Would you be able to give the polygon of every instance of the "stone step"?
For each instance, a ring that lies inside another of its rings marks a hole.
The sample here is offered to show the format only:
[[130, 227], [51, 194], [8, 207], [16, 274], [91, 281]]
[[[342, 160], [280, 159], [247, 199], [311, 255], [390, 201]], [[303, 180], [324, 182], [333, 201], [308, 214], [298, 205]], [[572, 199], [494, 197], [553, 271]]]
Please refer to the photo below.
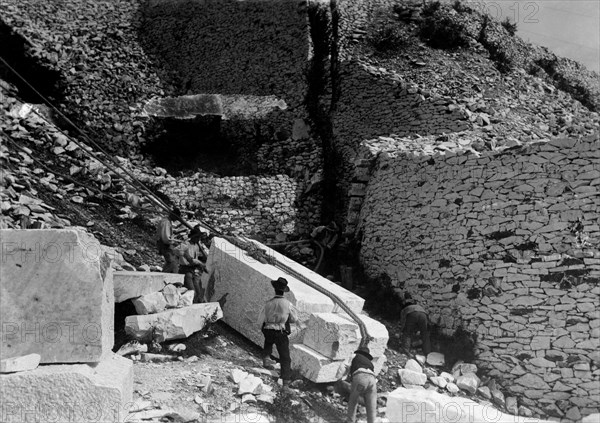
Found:
[[115, 302], [119, 303], [128, 299], [136, 298], [148, 294], [160, 291], [168, 284], [182, 285], [184, 278], [183, 274], [152, 272], [122, 271], [116, 271], [114, 274], [114, 292]]
[[475, 422], [482, 423], [548, 423], [548, 421], [505, 414], [490, 405], [480, 404], [470, 399], [456, 396], [452, 397], [435, 392], [431, 390], [398, 388], [387, 395], [386, 416], [390, 422], [419, 423], [437, 423], [442, 422], [471, 423]]
[[[338, 309], [330, 298], [270, 265], [260, 263], [245, 252], [222, 238], [213, 238], [207, 263], [209, 274], [204, 277], [203, 283], [207, 290], [207, 296], [213, 295], [208, 300], [214, 300], [229, 292], [223, 311], [223, 320], [230, 326], [261, 347], [265, 339], [257, 322], [260, 312], [266, 301], [275, 295], [270, 281], [282, 277], [287, 278], [290, 291], [284, 295], [298, 308], [300, 325], [292, 325], [293, 333], [289, 342], [296, 343], [301, 342], [299, 329], [302, 329], [312, 313], [331, 312]], [[356, 313], [360, 313], [364, 304], [363, 299], [290, 259], [259, 243], [255, 244], [269, 255], [274, 256], [299, 272], [337, 295]]]
[[3, 407], [3, 423], [40, 422], [99, 422], [103, 423], [123, 422], [128, 413], [128, 408], [132, 400], [133, 380], [133, 362], [113, 353], [96, 364], [45, 365], [40, 366], [34, 370], [24, 372], [0, 375], [0, 396]]
[[3, 249], [0, 264], [0, 320], [2, 327], [1, 348], [4, 359], [36, 353], [41, 356], [41, 363], [97, 362], [111, 352], [114, 340], [114, 297], [113, 276], [109, 257], [103, 252], [99, 243], [94, 237], [83, 231], [72, 229], [39, 229], [35, 230], [0, 230]]
[[[344, 313], [313, 313], [307, 322], [302, 339], [303, 344], [333, 360], [343, 360], [351, 356], [360, 344], [361, 336], [358, 324], [348, 315]], [[362, 313], [359, 317], [365, 325], [368, 333], [373, 338], [368, 345], [372, 356], [379, 357], [384, 355], [389, 336], [386, 326]]]
[[[290, 346], [290, 352], [292, 364], [292, 368], [297, 370], [306, 378], [316, 383], [324, 383], [335, 382], [337, 379], [336, 375], [340, 366], [346, 360], [332, 360], [309, 347], [302, 344], [295, 344]], [[385, 356], [375, 357], [373, 361], [375, 374], [379, 374], [386, 360]]]
[[186, 338], [205, 327], [207, 323], [216, 321], [224, 316], [218, 302], [210, 303], [195, 304], [185, 307], [169, 310], [154, 314], [131, 316], [126, 317], [125, 324], [125, 330], [127, 334], [140, 341], [149, 341], [154, 334], [156, 341], [163, 342], [168, 340]]

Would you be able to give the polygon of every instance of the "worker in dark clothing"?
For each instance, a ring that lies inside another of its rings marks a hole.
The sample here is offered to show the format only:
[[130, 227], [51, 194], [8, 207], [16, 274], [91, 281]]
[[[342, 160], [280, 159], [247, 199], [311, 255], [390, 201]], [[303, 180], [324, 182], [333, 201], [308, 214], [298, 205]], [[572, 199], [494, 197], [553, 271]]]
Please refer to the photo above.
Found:
[[265, 339], [263, 351], [263, 365], [267, 368], [272, 368], [272, 365], [269, 361], [273, 345], [275, 345], [280, 358], [281, 368], [281, 377], [284, 387], [288, 387], [291, 377], [291, 362], [288, 335], [291, 333], [289, 324], [298, 322], [298, 318], [296, 309], [288, 300], [284, 298], [284, 293], [289, 291], [288, 283], [285, 278], [281, 277], [276, 280], [270, 281], [275, 291], [275, 297], [266, 302], [259, 316], [258, 323], [261, 327]]
[[200, 278], [202, 272], [206, 270], [205, 262], [207, 258], [203, 249], [200, 244], [202, 233], [197, 225], [189, 232], [189, 241], [185, 243], [181, 246], [181, 255], [179, 258], [179, 273], [184, 275], [184, 286], [190, 290], [195, 291], [194, 299], [193, 303], [202, 303], [204, 300], [204, 290], [202, 286]]
[[404, 348], [409, 351], [411, 344], [411, 338], [419, 331], [421, 335], [423, 354], [428, 355], [431, 351], [431, 347], [429, 333], [428, 315], [424, 308], [417, 304], [409, 293], [405, 293], [405, 307], [401, 310], [400, 319], [400, 331], [402, 334], [402, 339]]
[[156, 240], [158, 251], [163, 257], [165, 261], [162, 271], [168, 273], [178, 273], [179, 266], [178, 255], [175, 246], [176, 241], [173, 237], [172, 224], [173, 221], [181, 217], [181, 212], [178, 208], [174, 208], [171, 212], [160, 221], [157, 227]]
[[367, 415], [367, 423], [372, 423], [375, 421], [377, 406], [377, 379], [374, 371], [373, 358], [368, 347], [364, 346], [360, 346], [357, 350], [348, 370], [342, 370], [341, 375], [347, 374], [351, 382], [350, 392], [348, 402], [347, 421], [353, 423], [356, 421], [356, 411], [359, 399], [362, 395], [365, 404]]

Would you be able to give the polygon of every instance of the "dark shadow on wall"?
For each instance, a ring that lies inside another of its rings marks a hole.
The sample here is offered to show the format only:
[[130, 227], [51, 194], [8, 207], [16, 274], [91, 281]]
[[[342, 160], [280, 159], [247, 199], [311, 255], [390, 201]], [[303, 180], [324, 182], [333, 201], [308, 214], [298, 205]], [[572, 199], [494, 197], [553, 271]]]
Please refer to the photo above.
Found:
[[294, 107], [302, 103], [305, 90], [304, 72], [307, 65], [309, 44], [305, 5], [292, 0], [250, 1], [220, 0], [189, 1], [147, 0], [141, 4], [139, 34], [140, 43], [148, 55], [154, 60], [161, 79], [173, 85], [174, 92], [167, 94], [209, 93], [263, 95], [276, 95]]
[[[55, 104], [62, 102], [64, 88], [66, 84], [59, 71], [56, 70], [50, 62], [43, 58], [33, 56], [31, 52], [31, 44], [12, 30], [12, 28], [0, 19], [0, 57], [6, 61], [10, 67], [26, 80], [39, 92]], [[44, 104], [42, 98], [2, 62], [0, 62], [0, 77], [16, 86], [19, 92], [20, 98], [24, 101], [36, 104]]]

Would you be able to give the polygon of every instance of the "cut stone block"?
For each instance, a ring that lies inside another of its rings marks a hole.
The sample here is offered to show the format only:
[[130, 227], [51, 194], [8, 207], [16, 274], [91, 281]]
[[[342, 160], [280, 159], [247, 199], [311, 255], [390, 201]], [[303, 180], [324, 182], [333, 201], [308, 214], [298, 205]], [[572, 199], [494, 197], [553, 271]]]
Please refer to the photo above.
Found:
[[41, 358], [39, 354], [31, 354], [23, 356], [4, 359], [0, 360], [0, 373], [10, 373], [26, 371], [32, 370], [38, 367]]
[[[306, 378], [316, 383], [334, 382], [338, 380], [336, 375], [341, 364], [344, 363], [344, 360], [332, 360], [307, 346], [302, 344], [295, 344], [290, 346], [290, 352], [292, 363], [292, 368], [297, 370]], [[386, 360], [385, 356], [373, 358], [374, 371], [376, 375], [380, 373]]]
[[160, 291], [168, 284], [183, 285], [184, 274], [149, 272], [124, 271], [114, 272], [114, 292], [115, 302], [119, 303], [128, 299], [135, 298], [151, 293]]
[[3, 406], [3, 423], [42, 422], [123, 422], [128, 412], [127, 408], [132, 400], [133, 380], [133, 362], [120, 356], [113, 354], [99, 362], [92, 364], [46, 365], [31, 371], [4, 375], [0, 375], [0, 402]]
[[360, 335], [357, 324], [336, 313], [315, 313], [308, 320], [302, 343], [307, 346], [325, 356], [333, 360], [344, 360], [351, 356], [359, 346], [360, 342]]
[[416, 423], [437, 423], [441, 422], [470, 423], [476, 422], [481, 423], [549, 423], [548, 421], [505, 414], [488, 405], [481, 404], [466, 398], [443, 395], [431, 390], [398, 388], [387, 395], [386, 417], [391, 422]]
[[218, 302], [210, 303], [194, 304], [190, 306], [177, 309], [168, 310], [161, 313], [137, 316], [130, 316], [126, 317], [125, 326], [126, 333], [138, 340], [143, 341], [151, 340], [154, 331], [155, 341], [162, 342], [169, 340], [185, 338], [202, 329], [207, 323], [216, 321], [224, 316]]
[[0, 349], [4, 359], [36, 353], [41, 355], [41, 363], [97, 362], [110, 353], [114, 342], [114, 299], [113, 274], [109, 257], [103, 252], [99, 243], [94, 237], [82, 231], [71, 229], [39, 229], [35, 230], [0, 230], [3, 251], [0, 266], [0, 323], [2, 330]]
[[164, 295], [160, 292], [154, 292], [131, 300], [138, 314], [142, 315], [158, 313], [164, 311], [167, 305]]
[[300, 344], [295, 344], [291, 346], [290, 351], [292, 362], [292, 368], [297, 370], [305, 377], [315, 383], [323, 383], [336, 381], [336, 374], [343, 361], [334, 361], [304, 345]]
[[[300, 325], [292, 325], [291, 343], [301, 343], [301, 330], [312, 313], [333, 312], [336, 308], [330, 298], [298, 280], [267, 264], [263, 264], [251, 257], [245, 252], [222, 238], [213, 238], [207, 263], [208, 273], [203, 283], [207, 290], [206, 297], [208, 301], [214, 301], [229, 292], [223, 312], [223, 320], [230, 326], [261, 347], [265, 339], [256, 320], [266, 301], [274, 296], [274, 291], [270, 281], [282, 276], [287, 279], [290, 292], [285, 294], [298, 310]], [[363, 299], [323, 277], [260, 243], [255, 244], [270, 256], [274, 256], [313, 281], [338, 296], [356, 313], [360, 313], [364, 304]]]
[[[358, 347], [361, 340], [359, 325], [346, 313], [314, 313], [307, 322], [302, 343], [329, 358], [336, 360], [343, 360], [351, 357]], [[369, 342], [368, 346], [373, 357], [380, 357], [384, 355], [389, 337], [386, 327], [381, 323], [363, 314], [358, 314], [359, 317], [365, 325], [368, 333], [373, 339]]]

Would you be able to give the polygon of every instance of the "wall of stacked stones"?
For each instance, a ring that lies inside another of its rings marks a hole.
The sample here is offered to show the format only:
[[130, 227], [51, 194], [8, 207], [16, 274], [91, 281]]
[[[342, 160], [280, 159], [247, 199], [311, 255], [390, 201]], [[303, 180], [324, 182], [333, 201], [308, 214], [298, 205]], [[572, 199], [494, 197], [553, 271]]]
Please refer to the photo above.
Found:
[[142, 180], [154, 183], [178, 205], [190, 210], [198, 210], [199, 216], [207, 223], [223, 231], [251, 236], [260, 235], [261, 239], [272, 237], [279, 233], [294, 234], [305, 234], [311, 231], [314, 226], [320, 224], [320, 196], [311, 193], [305, 194], [307, 186], [304, 182], [285, 175], [267, 176], [245, 176], [221, 177], [196, 174], [189, 177], [174, 178], [169, 176], [137, 175]]
[[353, 164], [362, 141], [376, 136], [394, 134], [400, 136], [441, 134], [471, 129], [466, 117], [450, 98], [431, 97], [428, 93], [404, 81], [398, 74], [358, 61], [356, 51], [362, 44], [369, 28], [376, 26], [378, 21], [386, 17], [395, 2], [390, 0], [372, 0], [359, 2], [343, 0], [337, 1], [335, 5], [339, 18], [339, 36], [335, 43], [339, 53], [338, 72], [332, 76], [337, 79], [339, 95], [336, 99], [335, 110], [333, 115], [334, 143], [340, 157], [338, 180], [340, 195], [345, 196], [349, 189], [352, 178]]
[[597, 412], [600, 407], [600, 215], [600, 142], [597, 137], [585, 140], [565, 139], [535, 144], [493, 155], [477, 156], [459, 151], [428, 155], [382, 153], [377, 157], [366, 191], [360, 222], [363, 233], [361, 260], [371, 277], [385, 271], [400, 290], [410, 292], [429, 309], [431, 319], [449, 335], [459, 327], [477, 335], [478, 365], [488, 370], [490, 375], [502, 379], [506, 388], [522, 396], [524, 404], [558, 416], [571, 410], [570, 416]]

